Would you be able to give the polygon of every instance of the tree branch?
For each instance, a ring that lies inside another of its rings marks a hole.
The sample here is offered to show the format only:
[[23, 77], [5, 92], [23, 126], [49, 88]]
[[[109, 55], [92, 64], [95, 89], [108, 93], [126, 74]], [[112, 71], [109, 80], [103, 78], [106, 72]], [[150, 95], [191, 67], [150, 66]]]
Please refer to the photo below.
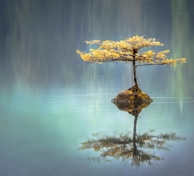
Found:
[[[147, 66], [160, 65], [168, 65], [166, 64], [162, 63], [159, 63], [155, 64], [142, 64], [136, 65], [136, 68], [142, 66]], [[169, 65], [171, 64], [167, 64]]]

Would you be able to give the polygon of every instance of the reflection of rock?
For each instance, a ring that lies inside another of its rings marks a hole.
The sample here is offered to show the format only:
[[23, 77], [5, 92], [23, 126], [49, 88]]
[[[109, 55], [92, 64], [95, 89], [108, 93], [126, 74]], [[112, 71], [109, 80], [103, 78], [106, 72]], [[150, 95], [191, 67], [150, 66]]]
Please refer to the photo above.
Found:
[[134, 86], [126, 90], [125, 90], [120, 93], [113, 99], [112, 98], [112, 103], [113, 103], [121, 110], [126, 111], [130, 113], [135, 116], [139, 114], [143, 108], [147, 107], [153, 100], [145, 93], [139, 88], [137, 88]]
[[88, 149], [92, 149], [97, 152], [100, 152], [100, 158], [89, 158], [95, 161], [101, 161], [98, 159], [102, 158], [108, 161], [112, 158], [121, 159], [124, 161], [132, 160], [132, 165], [136, 165], [138, 166], [142, 163], [152, 164], [154, 161], [163, 159], [155, 152], [158, 150], [168, 150], [168, 141], [186, 140], [185, 138], [177, 136], [175, 133], [163, 134], [156, 135], [152, 134], [153, 130], [150, 131], [139, 136], [136, 131], [137, 125], [138, 116], [142, 109], [148, 106], [152, 101], [152, 100], [148, 95], [144, 93], [139, 89], [137, 85], [126, 90], [118, 94], [112, 101], [120, 110], [126, 111], [133, 115], [134, 117], [133, 134], [131, 138], [128, 134], [126, 135], [121, 134], [117, 136], [107, 136], [103, 135], [102, 136], [95, 135], [96, 139], [95, 138], [86, 141], [82, 143], [79, 149], [83, 150]]

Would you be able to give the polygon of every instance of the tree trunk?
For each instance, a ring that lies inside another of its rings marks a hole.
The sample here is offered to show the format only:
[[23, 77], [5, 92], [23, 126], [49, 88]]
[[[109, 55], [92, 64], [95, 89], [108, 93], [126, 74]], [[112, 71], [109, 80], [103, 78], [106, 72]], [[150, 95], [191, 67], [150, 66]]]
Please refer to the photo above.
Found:
[[138, 116], [135, 116], [134, 118], [134, 122], [133, 135], [133, 158], [134, 160], [136, 156], [139, 155], [139, 152], [137, 148], [136, 143], [137, 142], [136, 139], [137, 138], [136, 129]]
[[133, 52], [133, 60], [132, 65], [133, 63], [132, 67], [133, 65], [133, 74], [134, 80], [136, 91], [138, 90], [138, 87], [136, 75], [136, 59], [135, 61], [136, 57], [135, 59], [137, 51], [137, 50], [134, 49]]
[[136, 142], [136, 137], [137, 133], [136, 135], [136, 129], [138, 116], [135, 116], [134, 118], [134, 122], [133, 135], [133, 142], [135, 148]]

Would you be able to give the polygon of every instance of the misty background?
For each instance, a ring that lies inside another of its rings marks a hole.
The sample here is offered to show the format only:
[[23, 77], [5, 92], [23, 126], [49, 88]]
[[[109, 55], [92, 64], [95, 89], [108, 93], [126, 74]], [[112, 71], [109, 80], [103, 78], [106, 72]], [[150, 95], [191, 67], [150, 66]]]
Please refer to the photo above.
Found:
[[[194, 62], [193, 58], [194, 38], [193, 32], [194, 24], [194, 0], [188, 0], [49, 0], [0, 0], [0, 157], [0, 175], [11, 176], [35, 176], [39, 175], [44, 176], [109, 175], [156, 175], [160, 176], [167, 175], [178, 176], [194, 174], [193, 167], [194, 160], [193, 151], [193, 131], [194, 73]], [[124, 163], [120, 160], [116, 160], [111, 163], [95, 163], [88, 161], [86, 157], [99, 156], [90, 150], [85, 152], [76, 151], [81, 142], [88, 140], [94, 133], [102, 132], [105, 136], [119, 134], [129, 134], [133, 128], [133, 117], [127, 113], [119, 110], [111, 103], [111, 99], [115, 97], [122, 90], [127, 89], [133, 85], [132, 72], [130, 63], [122, 63], [116, 62], [100, 64], [94, 64], [83, 62], [75, 52], [76, 50], [87, 51], [90, 47], [83, 41], [90, 40], [120, 40], [131, 37], [135, 35], [142, 35], [146, 38], [153, 38], [165, 44], [163, 47], [157, 47], [149, 48], [157, 51], [167, 49], [171, 50], [169, 58], [187, 57], [187, 63], [174, 66], [148, 66], [137, 68], [137, 77], [140, 88], [154, 100], [149, 106], [141, 112], [137, 127], [137, 133], [141, 134], [151, 129], [155, 129], [157, 133], [175, 133], [188, 139], [183, 142], [174, 142], [170, 144], [170, 150], [160, 152], [153, 150], [155, 154], [160, 155], [165, 159], [150, 166], [144, 165], [138, 168], [130, 166], [130, 162]]]
[[174, 58], [181, 57], [185, 57], [189, 60], [187, 64], [170, 68], [168, 66], [160, 67], [138, 68], [138, 78], [141, 86], [158, 93], [165, 93], [164, 90], [169, 91], [170, 94], [174, 91], [188, 96], [192, 94], [193, 84], [191, 80], [194, 74], [192, 70], [193, 61], [192, 57], [193, 39], [192, 31], [193, 25], [193, 1], [167, 0], [161, 1], [145, 0], [147, 1], [137, 0], [123, 0], [119, 1], [115, 0], [97, 1], [90, 0], [78, 1], [72, 0], [68, 1], [60, 0], [55, 1], [49, 0], [27, 0], [5, 1], [1, 0], [1, 16], [0, 33], [1, 41], [0, 78], [2, 87], [24, 87], [28, 89], [39, 88], [44, 88], [51, 89], [58, 86], [69, 88], [82, 88], [86, 89], [95, 83], [95, 87], [100, 87], [104, 86], [113, 87], [120, 84], [122, 89], [127, 88], [131, 83], [131, 71], [130, 64], [122, 63], [108, 63], [101, 65], [84, 63], [75, 52], [76, 49], [87, 51], [88, 47], [83, 41], [97, 39], [104, 40], [108, 39], [113, 40], [119, 40], [136, 35], [143, 35], [147, 38], [155, 38], [166, 45], [163, 47], [155, 47], [154, 50], [171, 49], [170, 57]]

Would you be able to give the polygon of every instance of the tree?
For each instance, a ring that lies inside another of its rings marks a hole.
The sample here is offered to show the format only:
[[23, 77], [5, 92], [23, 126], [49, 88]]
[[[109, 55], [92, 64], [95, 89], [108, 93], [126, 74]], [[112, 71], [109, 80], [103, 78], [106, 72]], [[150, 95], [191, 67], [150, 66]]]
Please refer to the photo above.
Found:
[[91, 48], [89, 52], [83, 52], [79, 50], [76, 51], [77, 54], [79, 54], [82, 60], [88, 62], [92, 62], [99, 63], [116, 61], [127, 62], [132, 62], [133, 69], [134, 83], [136, 88], [138, 88], [137, 80], [136, 75], [136, 67], [140, 66], [149, 65], [174, 65], [177, 63], [184, 63], [186, 62], [186, 58], [180, 58], [176, 59], [168, 58], [167, 55], [170, 51], [171, 50], [165, 50], [157, 52], [153, 50], [148, 50], [140, 53], [140, 49], [148, 47], [157, 46], [163, 46], [163, 44], [158, 41], [154, 41], [156, 40], [154, 38], [150, 38], [146, 39], [142, 36], [137, 36], [137, 35], [123, 40], [117, 41], [108, 40], [102, 41], [98, 40], [86, 41], [86, 44], [96, 45], [99, 46], [95, 49], [92, 49]]
[[135, 36], [133, 37], [119, 41], [114, 41], [108, 40], [102, 41], [98, 40], [86, 41], [87, 44], [91, 44], [99, 46], [95, 49], [92, 49], [88, 52], [76, 51], [81, 57], [84, 61], [98, 63], [108, 62], [115, 61], [128, 62], [132, 62], [134, 81], [135, 85], [128, 89], [118, 94], [112, 101], [120, 110], [126, 111], [130, 114], [134, 116], [133, 134], [131, 138], [129, 135], [109, 136], [104, 136], [97, 139], [93, 139], [82, 143], [79, 149], [92, 149], [101, 153], [101, 157], [106, 159], [111, 157], [119, 159], [120, 158], [124, 160], [132, 159], [132, 164], [137, 165], [144, 163], [152, 164], [153, 161], [162, 159], [161, 157], [154, 154], [153, 150], [168, 150], [167, 142], [175, 140], [185, 140], [185, 138], [177, 136], [175, 133], [170, 133], [155, 135], [151, 133], [154, 131], [150, 131], [141, 135], [137, 135], [137, 126], [138, 116], [142, 109], [147, 107], [152, 101], [152, 100], [146, 93], [142, 92], [138, 85], [136, 75], [136, 69], [138, 66], [153, 65], [173, 65], [177, 63], [186, 63], [186, 58], [171, 59], [166, 56], [171, 51], [165, 50], [157, 52], [150, 50], [140, 52], [140, 49], [153, 46], [163, 46], [163, 44], [159, 42], [152, 38], [145, 39], [144, 37], [140, 36]]

